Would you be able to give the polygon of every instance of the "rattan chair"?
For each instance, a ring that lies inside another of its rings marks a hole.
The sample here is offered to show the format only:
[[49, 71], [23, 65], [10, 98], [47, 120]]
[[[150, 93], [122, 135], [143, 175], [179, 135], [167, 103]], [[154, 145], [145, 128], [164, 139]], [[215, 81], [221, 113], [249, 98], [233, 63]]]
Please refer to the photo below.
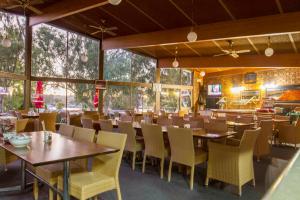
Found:
[[26, 127], [28, 123], [29, 119], [20, 119], [16, 121], [15, 128], [17, 133], [24, 132], [25, 132]]
[[157, 124], [163, 126], [172, 126], [172, 119], [170, 119], [166, 116], [159, 116], [157, 120]]
[[170, 182], [171, 178], [172, 166], [173, 162], [191, 167], [190, 182], [190, 189], [193, 190], [194, 177], [195, 165], [200, 164], [206, 161], [207, 157], [207, 156], [206, 152], [205, 152], [200, 149], [195, 150], [194, 148], [193, 139], [193, 134], [191, 129], [180, 128], [168, 127], [168, 134], [171, 150], [171, 157], [169, 165], [168, 178], [168, 182]]
[[73, 137], [74, 129], [75, 127], [71, 125], [64, 124], [60, 124], [58, 132], [59, 133], [62, 135], [66, 136], [67, 137]]
[[297, 145], [298, 144], [300, 143], [300, 127], [298, 126], [291, 125], [287, 124], [279, 124], [278, 127], [278, 139], [280, 143], [282, 143], [293, 144], [296, 149]]
[[157, 125], [147, 124], [142, 123], [141, 128], [142, 126], [142, 133], [144, 137], [145, 147], [143, 162], [142, 172], [144, 173], [145, 172], [145, 168], [146, 160], [147, 156], [155, 157], [160, 159], [160, 178], [163, 179], [164, 163], [165, 158], [169, 155], [168, 149], [165, 148], [163, 134], [161, 126]]
[[100, 126], [101, 131], [106, 131], [113, 132], [113, 125], [111, 120], [99, 120]]
[[189, 123], [182, 118], [184, 117], [177, 116], [173, 116], [172, 119], [172, 125], [177, 126], [181, 128], [185, 127], [184, 126], [184, 124]]
[[261, 156], [269, 155], [270, 154], [271, 146], [269, 142], [272, 138], [273, 130], [273, 121], [271, 120], [264, 120], [260, 122], [261, 132], [256, 141], [256, 144], [254, 150], [254, 155], [256, 156], [257, 160], [258, 161], [259, 161]]
[[56, 130], [56, 125], [55, 127], [56, 123], [57, 114], [56, 112], [52, 112], [50, 113], [40, 113], [39, 116], [39, 120], [40, 122], [44, 121], [46, 130], [49, 131], [55, 132]]
[[212, 120], [208, 123], [204, 123], [204, 128], [207, 132], [218, 133], [223, 133], [227, 132], [228, 128], [225, 120]]
[[81, 123], [83, 128], [93, 129], [93, 119], [89, 118], [82, 117], [81, 119]]
[[[35, 168], [35, 173], [46, 181], [51, 185], [55, 185], [57, 182], [57, 177], [63, 174], [63, 167], [62, 163], [53, 163], [55, 164], [51, 164], [38, 167]], [[74, 139], [81, 141], [90, 142], [94, 142], [95, 132], [95, 130], [88, 129], [77, 127], [75, 127], [74, 134]], [[70, 169], [72, 173], [87, 171], [87, 163], [88, 163], [87, 159], [77, 159], [79, 160], [72, 161], [70, 164]], [[36, 178], [35, 180], [34, 189], [33, 194], [34, 192], [34, 199], [37, 200], [38, 198], [38, 186]], [[49, 191], [49, 200], [53, 200], [53, 192], [50, 188]]]
[[[103, 145], [118, 149], [118, 152], [94, 157], [92, 170], [91, 172], [87, 172], [71, 174], [70, 178], [69, 187], [69, 192], [71, 196], [76, 198], [82, 200], [88, 199], [96, 196], [104, 192], [116, 189], [117, 195], [118, 200], [122, 200], [119, 181], [119, 171], [126, 140], [127, 135], [103, 131], [100, 131], [100, 133], [98, 136], [97, 143]], [[61, 189], [63, 188], [63, 179], [60, 175], [58, 178], [58, 188]], [[57, 198], [60, 199], [60, 197]]]
[[256, 139], [260, 132], [260, 128], [254, 130], [246, 130], [238, 146], [234, 146], [217, 143], [211, 142], [208, 143], [208, 157], [207, 174], [206, 178], [205, 185], [208, 186], [209, 180], [212, 179], [218, 180], [227, 183], [238, 186], [238, 192], [241, 197], [242, 193], [242, 186], [246, 183], [252, 180], [253, 185], [255, 185], [255, 181], [253, 163], [253, 150], [255, 145]]
[[123, 133], [127, 134], [127, 139], [126, 143], [125, 150], [126, 151], [133, 153], [132, 162], [132, 169], [135, 170], [135, 166], [136, 154], [137, 152], [141, 152], [143, 149], [143, 144], [141, 140], [136, 140], [136, 130], [133, 128], [132, 123], [128, 122], [119, 122], [119, 128], [121, 133]]

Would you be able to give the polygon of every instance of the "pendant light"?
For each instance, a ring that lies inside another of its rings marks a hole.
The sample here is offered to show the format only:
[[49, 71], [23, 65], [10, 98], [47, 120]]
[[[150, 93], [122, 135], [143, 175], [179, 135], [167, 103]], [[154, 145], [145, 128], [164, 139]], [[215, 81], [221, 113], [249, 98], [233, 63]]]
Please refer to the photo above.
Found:
[[122, 0], [108, 0], [109, 3], [113, 5], [119, 5], [120, 4]]
[[9, 39], [6, 35], [2, 41], [1, 40], [1, 45], [6, 48], [7, 48], [11, 47], [12, 43], [10, 39]]
[[270, 47], [271, 39], [269, 35], [268, 40], [268, 46], [265, 50], [265, 54], [267, 57], [271, 57], [274, 53], [274, 49]]
[[201, 71], [200, 74], [201, 77], [204, 77], [206, 75], [205, 71]]
[[172, 64], [173, 67], [176, 68], [179, 66], [179, 61], [178, 63], [176, 56], [177, 58], [178, 51], [177, 50], [177, 46], [175, 49], [175, 56], [174, 60]]
[[[192, 26], [191, 30], [187, 35], [187, 40], [190, 42], [195, 42], [197, 39], [197, 34], [193, 29], [193, 28]], [[191, 25], [194, 25], [194, 0], [192, 0], [192, 18], [193, 24]]]

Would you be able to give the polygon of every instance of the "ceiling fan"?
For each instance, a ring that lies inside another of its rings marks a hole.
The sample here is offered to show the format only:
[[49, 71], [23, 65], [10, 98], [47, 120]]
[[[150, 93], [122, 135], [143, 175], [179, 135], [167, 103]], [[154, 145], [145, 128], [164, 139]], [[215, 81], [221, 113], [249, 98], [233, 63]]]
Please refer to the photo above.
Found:
[[[36, 14], [41, 15], [42, 13], [41, 11], [33, 6], [34, 5], [40, 4], [44, 3], [44, 0], [7, 0], [7, 3], [9, 6], [3, 8], [8, 10], [13, 9], [18, 7], [22, 7], [25, 11], [25, 9], [29, 9], [30, 10]], [[17, 3], [13, 5], [9, 5], [13, 3], [10, 2], [14, 2]]]
[[225, 53], [214, 55], [215, 57], [218, 56], [223, 56], [228, 55], [233, 57], [234, 58], [238, 58], [239, 56], [239, 54], [246, 53], [250, 52], [252, 50], [247, 49], [241, 50], [234, 50], [233, 48], [233, 44], [234, 44], [232, 40], [228, 40], [229, 46], [230, 47], [229, 50], [221, 50]]
[[105, 33], [112, 36], [116, 36], [117, 34], [114, 32], [112, 31], [118, 30], [118, 28], [114, 26], [112, 27], [107, 27], [104, 25], [106, 21], [103, 19], [101, 19], [101, 24], [103, 25], [98, 26], [90, 25], [88, 26], [95, 29], [98, 30], [92, 33], [91, 34], [91, 35], [95, 35], [99, 33], [101, 33], [102, 38], [104, 33]]

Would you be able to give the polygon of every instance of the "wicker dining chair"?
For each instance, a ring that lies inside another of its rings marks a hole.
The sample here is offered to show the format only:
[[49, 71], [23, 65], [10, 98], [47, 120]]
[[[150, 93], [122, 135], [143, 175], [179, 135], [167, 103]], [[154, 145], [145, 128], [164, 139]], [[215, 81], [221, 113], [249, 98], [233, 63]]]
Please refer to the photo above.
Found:
[[143, 149], [143, 141], [139, 140], [136, 139], [136, 131], [133, 127], [131, 122], [119, 122], [119, 125], [120, 133], [124, 133], [127, 134], [127, 139], [125, 149], [125, 151], [131, 152], [133, 154], [132, 161], [132, 169], [135, 170], [135, 166], [136, 154], [137, 152], [141, 152]]
[[208, 123], [204, 123], [204, 129], [208, 132], [223, 133], [227, 132], [228, 128], [225, 120], [212, 120]]
[[100, 126], [101, 131], [108, 131], [113, 132], [113, 125], [111, 120], [99, 120]]
[[142, 133], [144, 138], [145, 145], [145, 149], [144, 154], [142, 171], [143, 173], [145, 172], [145, 168], [146, 160], [147, 156], [155, 157], [160, 159], [160, 178], [163, 179], [164, 163], [165, 158], [169, 156], [169, 152], [167, 148], [165, 148], [164, 140], [163, 136], [162, 127], [158, 125], [148, 124], [142, 123], [141, 125], [142, 129]]
[[56, 124], [57, 114], [56, 112], [52, 112], [50, 113], [40, 113], [39, 116], [39, 120], [40, 122], [44, 121], [46, 130], [49, 131], [55, 132], [56, 130], [56, 126], [55, 126]]
[[207, 153], [203, 151], [199, 148], [195, 149], [194, 147], [193, 140], [193, 134], [191, 129], [180, 128], [168, 127], [168, 136], [170, 144], [171, 150], [171, 156], [169, 165], [168, 178], [168, 182], [170, 182], [171, 178], [172, 166], [173, 162], [191, 167], [190, 182], [190, 189], [193, 190], [195, 166], [202, 163], [206, 162], [207, 158]]
[[[69, 194], [73, 197], [82, 200], [88, 199], [94, 197], [104, 192], [116, 189], [117, 195], [118, 200], [122, 199], [119, 180], [119, 172], [127, 135], [125, 134], [114, 133], [105, 131], [100, 131], [97, 140], [97, 144], [99, 144], [113, 148], [119, 149], [119, 152], [96, 156], [93, 159], [93, 166], [91, 172], [73, 173], [70, 175], [69, 190]], [[59, 175], [58, 180], [58, 188], [61, 189], [63, 188], [63, 177]], [[58, 196], [57, 200], [60, 200], [60, 196]]]
[[163, 126], [172, 126], [172, 119], [170, 119], [166, 116], [159, 116], [157, 120], [157, 124]]
[[219, 143], [211, 142], [208, 143], [208, 155], [207, 174], [205, 184], [207, 187], [210, 179], [214, 179], [220, 181], [230, 184], [238, 186], [238, 193], [241, 197], [242, 193], [242, 186], [246, 183], [252, 180], [253, 185], [255, 186], [255, 180], [253, 162], [253, 151], [255, 144], [257, 138], [260, 133], [261, 129], [259, 128], [255, 130], [245, 130], [245, 131], [240, 142], [237, 146], [223, 144]]
[[258, 161], [259, 161], [261, 156], [269, 155], [271, 150], [271, 144], [268, 142], [272, 139], [273, 129], [273, 121], [271, 120], [264, 120], [260, 122], [261, 132], [257, 138], [254, 150], [254, 155], [256, 156], [257, 160]]
[[58, 132], [59, 133], [62, 135], [66, 136], [67, 137], [71, 137], [69, 138], [73, 137], [74, 129], [75, 127], [71, 125], [64, 124], [60, 124]]
[[185, 123], [186, 123], [188, 122], [184, 120], [183, 117], [177, 116], [173, 116], [172, 119], [172, 125], [177, 126], [181, 128], [183, 128]]
[[300, 143], [300, 127], [288, 124], [285, 124], [283, 123], [278, 125], [278, 139], [279, 143], [293, 144], [296, 149], [297, 145], [298, 144]]
[[[57, 180], [58, 176], [62, 175], [63, 171], [63, 167], [62, 163], [55, 163], [53, 164], [52, 164], [41, 166], [34, 168], [35, 173], [49, 183], [49, 184], [54, 186], [57, 182]], [[74, 139], [81, 141], [90, 142], [94, 142], [95, 134], [95, 130], [87, 129], [85, 128], [75, 127], [74, 134]], [[88, 168], [87, 163], [88, 163], [87, 159], [80, 159], [70, 162], [70, 167], [71, 173], [73, 173], [87, 171]], [[34, 195], [34, 199], [36, 200], [38, 199], [38, 195], [39, 187], [38, 189], [37, 179], [35, 179], [34, 182], [34, 189], [33, 191]], [[53, 192], [50, 188], [49, 191], [49, 200], [53, 200]]]
[[93, 119], [89, 118], [82, 117], [81, 119], [81, 123], [83, 128], [93, 129]]
[[21, 119], [17, 120], [15, 125], [15, 129], [17, 133], [24, 132], [25, 132], [26, 127], [28, 123], [29, 119]]

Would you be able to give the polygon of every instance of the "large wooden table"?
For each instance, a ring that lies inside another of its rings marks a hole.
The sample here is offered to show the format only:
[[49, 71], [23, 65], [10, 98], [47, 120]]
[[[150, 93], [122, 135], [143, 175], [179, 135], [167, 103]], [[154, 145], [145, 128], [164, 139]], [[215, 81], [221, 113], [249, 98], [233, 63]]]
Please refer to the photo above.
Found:
[[[69, 167], [69, 161], [77, 159], [89, 157], [97, 155], [113, 153], [119, 151], [118, 149], [115, 149], [94, 143], [84, 142], [73, 140], [72, 138], [68, 138], [56, 133], [52, 133], [52, 143], [44, 143], [44, 132], [42, 131], [38, 132], [25, 133], [25, 134], [31, 135], [32, 139], [31, 143], [27, 147], [18, 149], [14, 147], [10, 144], [5, 143], [1, 139], [0, 147], [13, 154], [21, 159], [22, 176], [22, 180], [20, 190], [25, 190], [26, 184], [25, 176], [25, 172], [26, 172], [48, 185], [52, 189], [57, 192], [62, 196], [64, 200], [69, 200], [70, 198], [68, 193], [69, 179], [70, 168]], [[55, 188], [51, 186], [41, 178], [26, 168], [25, 162], [35, 167], [38, 166], [54, 163], [58, 163], [59, 162], [63, 162], [63, 176], [64, 180], [63, 185], [63, 191], [59, 191]]]

